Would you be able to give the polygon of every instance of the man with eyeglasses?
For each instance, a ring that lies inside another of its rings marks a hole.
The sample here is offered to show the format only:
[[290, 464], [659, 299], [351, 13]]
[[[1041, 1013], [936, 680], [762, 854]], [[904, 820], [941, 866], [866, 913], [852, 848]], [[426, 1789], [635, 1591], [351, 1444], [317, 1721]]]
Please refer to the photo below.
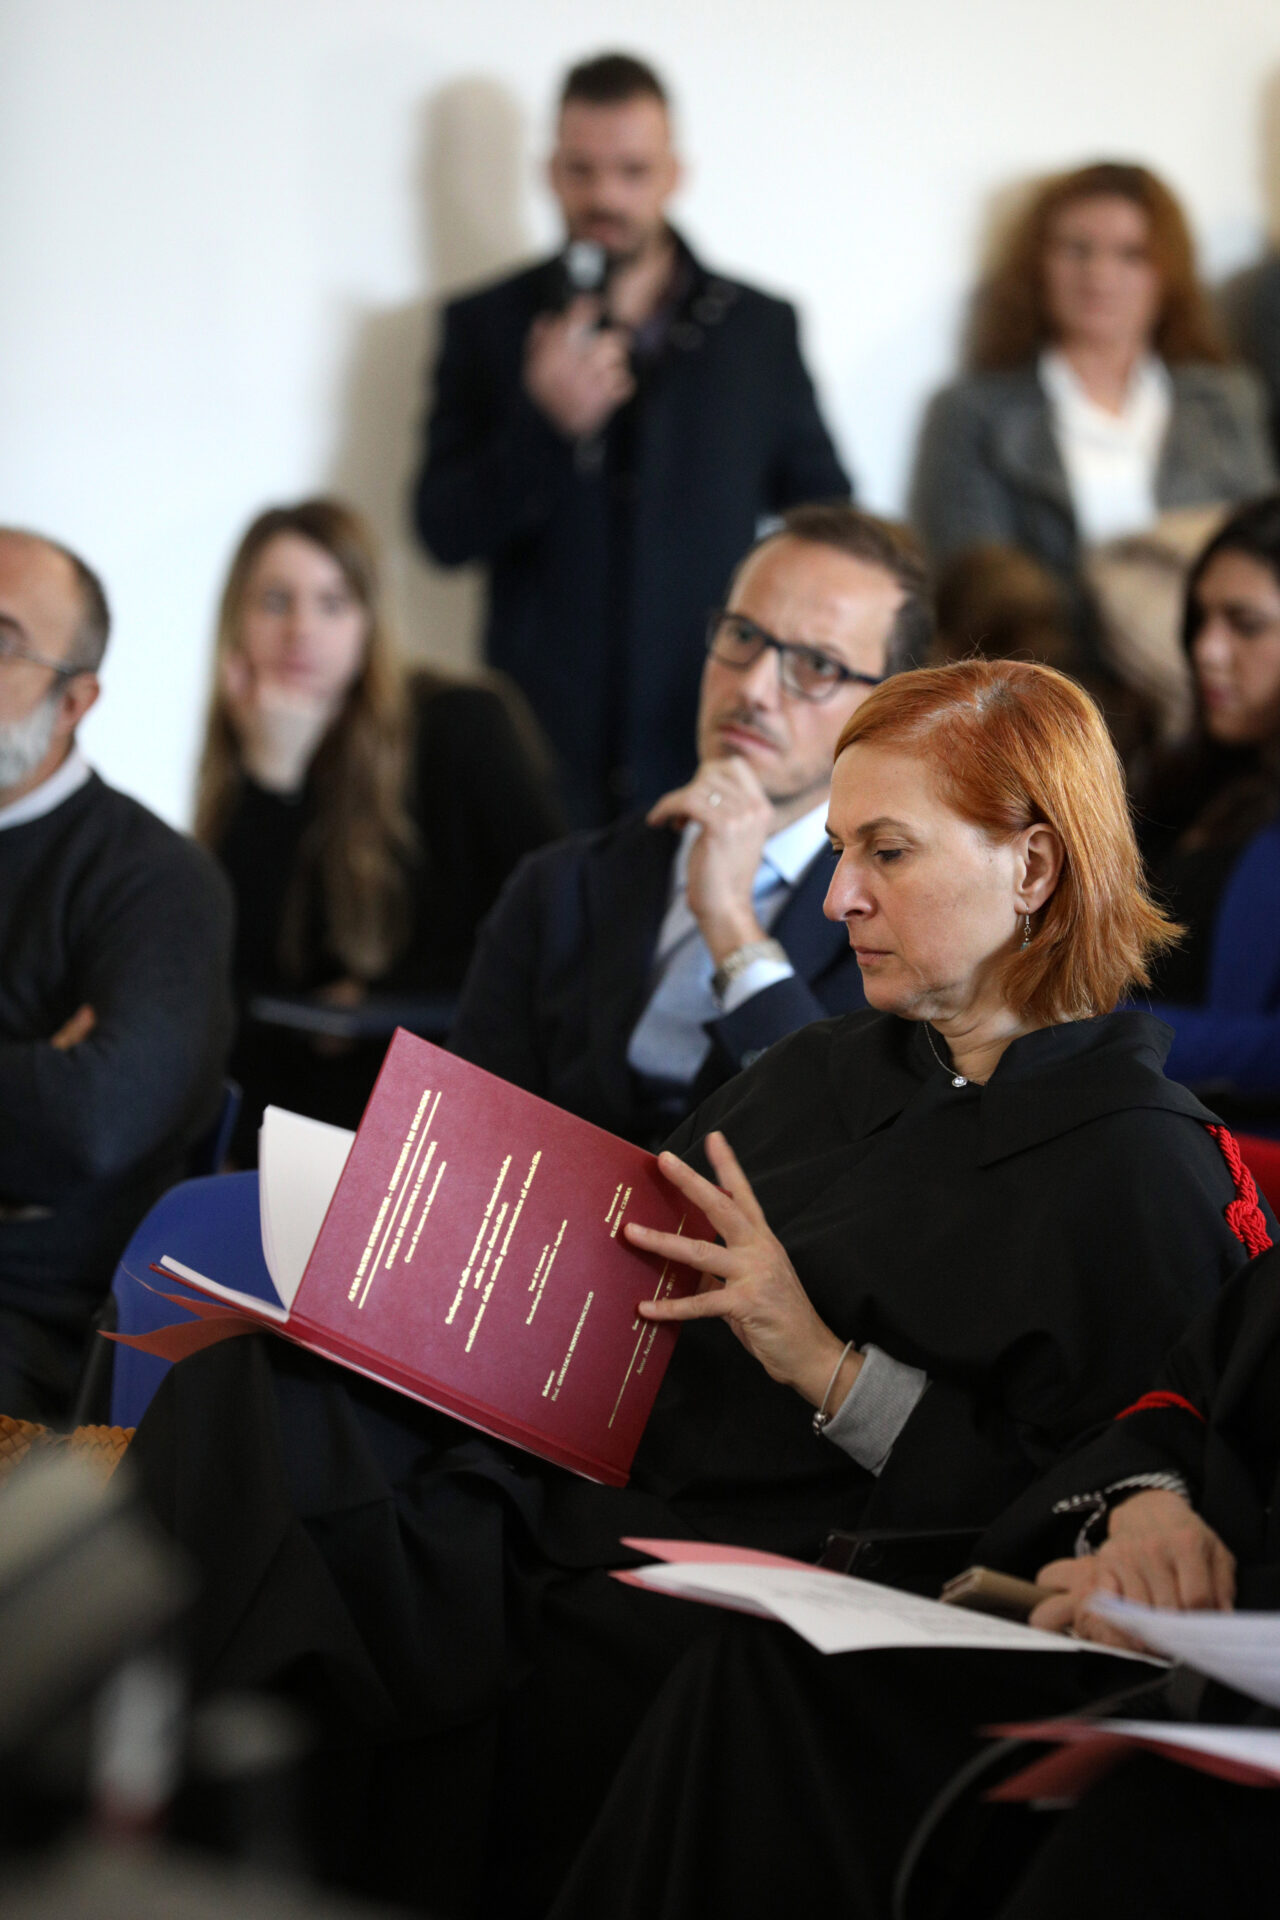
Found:
[[924, 657], [932, 629], [920, 550], [906, 531], [844, 504], [796, 507], [738, 565], [725, 606], [709, 615], [697, 729], [698, 770], [647, 812], [534, 854], [517, 869], [481, 933], [450, 1043], [460, 1055], [618, 1134], [654, 1146], [698, 1102], [777, 1040], [810, 1021], [864, 1005], [859, 972], [841, 932], [821, 915], [829, 873], [824, 816], [835, 744], [847, 719], [877, 683]]
[[208, 855], [93, 773], [76, 744], [76, 729], [97, 700], [110, 617], [100, 581], [74, 553], [35, 534], [0, 527], [0, 1414], [60, 1423], [70, 1411], [93, 1319], [130, 1232], [157, 1196], [184, 1174], [190, 1149], [218, 1117], [229, 1024], [230, 903], [226, 885]]
[[666, 216], [681, 179], [667, 90], [648, 63], [612, 52], [575, 65], [561, 88], [548, 180], [563, 222], [564, 240], [556, 255], [451, 302], [445, 311], [425, 453], [413, 505], [423, 543], [442, 566], [479, 562], [487, 569], [486, 658], [520, 684], [558, 757], [570, 819], [579, 827], [599, 825], [653, 799], [686, 775], [698, 685], [702, 617], [763, 517], [805, 500], [848, 498], [849, 482], [818, 409], [791, 304], [716, 272], [696, 256]]

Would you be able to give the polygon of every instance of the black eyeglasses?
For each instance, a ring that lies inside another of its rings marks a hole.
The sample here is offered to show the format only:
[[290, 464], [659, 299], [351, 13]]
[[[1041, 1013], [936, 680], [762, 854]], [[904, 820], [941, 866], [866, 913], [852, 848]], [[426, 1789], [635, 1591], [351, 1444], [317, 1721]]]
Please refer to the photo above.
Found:
[[50, 670], [61, 678], [68, 678], [85, 671], [85, 667], [52, 660], [20, 645], [12, 632], [0, 625], [0, 663], [16, 660], [23, 660]]
[[756, 662], [766, 648], [773, 649], [779, 657], [779, 677], [784, 690], [793, 695], [816, 704], [827, 700], [839, 687], [853, 683], [874, 687], [882, 683], [883, 676], [874, 676], [849, 668], [844, 662], [814, 646], [781, 641], [744, 615], [718, 608], [709, 615], [706, 646], [708, 655], [728, 667], [744, 670]]

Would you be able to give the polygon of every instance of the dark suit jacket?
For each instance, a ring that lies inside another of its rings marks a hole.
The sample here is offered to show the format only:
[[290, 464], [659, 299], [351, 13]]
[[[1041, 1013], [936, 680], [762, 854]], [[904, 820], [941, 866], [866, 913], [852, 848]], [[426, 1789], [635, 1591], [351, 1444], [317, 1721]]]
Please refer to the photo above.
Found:
[[445, 566], [482, 559], [489, 566], [486, 656], [522, 686], [567, 771], [572, 817], [587, 826], [678, 785], [689, 775], [707, 610], [722, 600], [730, 571], [754, 538], [760, 517], [806, 499], [846, 496], [850, 486], [821, 419], [800, 353], [794, 308], [778, 299], [715, 275], [688, 256], [689, 283], [657, 360], [641, 374], [638, 392], [595, 441], [574, 444], [560, 435], [526, 396], [523, 385], [524, 348], [533, 317], [558, 303], [559, 261], [545, 262], [453, 303], [446, 310], [427, 448], [415, 495], [416, 524], [427, 547]]
[[[666, 905], [678, 836], [631, 817], [612, 828], [570, 838], [521, 862], [481, 932], [449, 1044], [460, 1055], [616, 1134], [651, 1145], [669, 1133], [674, 1117], [643, 1089], [626, 1060], [628, 1041], [648, 996], [653, 955]], [[707, 1026], [714, 1045], [686, 1101], [689, 1110], [780, 1038], [819, 1018], [865, 1006], [860, 975], [843, 927], [824, 920], [821, 910], [831, 863], [821, 855], [808, 868], [773, 927], [797, 970]]]

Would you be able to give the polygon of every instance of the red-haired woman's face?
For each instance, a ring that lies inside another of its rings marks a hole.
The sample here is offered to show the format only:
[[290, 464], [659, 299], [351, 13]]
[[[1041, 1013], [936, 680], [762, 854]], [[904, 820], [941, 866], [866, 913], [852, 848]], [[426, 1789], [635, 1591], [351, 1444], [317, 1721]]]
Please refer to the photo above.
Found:
[[294, 532], [284, 532], [267, 541], [249, 573], [240, 625], [240, 651], [257, 678], [319, 703], [335, 704], [347, 693], [361, 670], [370, 621], [337, 559], [320, 545]]
[[1208, 563], [1193, 590], [1198, 622], [1191, 652], [1204, 724], [1211, 738], [1225, 745], [1251, 745], [1280, 732], [1280, 582], [1267, 564], [1244, 553], [1223, 550]]
[[1049, 226], [1043, 263], [1045, 306], [1057, 343], [1068, 350], [1073, 347], [1139, 352], [1147, 348], [1158, 324], [1163, 297], [1162, 281], [1150, 253], [1150, 222], [1147, 213], [1132, 200], [1114, 193], [1071, 200], [1054, 215]]
[[1036, 911], [1052, 891], [1058, 869], [1056, 838], [1045, 827], [1033, 827], [1008, 842], [999, 842], [955, 812], [941, 794], [925, 759], [858, 741], [836, 760], [827, 825], [838, 862], [823, 908], [828, 919], [845, 922], [870, 1006], [909, 1018], [962, 1023], [998, 1010], [1001, 1003], [995, 983], [1001, 962], [1020, 944], [1023, 911]]

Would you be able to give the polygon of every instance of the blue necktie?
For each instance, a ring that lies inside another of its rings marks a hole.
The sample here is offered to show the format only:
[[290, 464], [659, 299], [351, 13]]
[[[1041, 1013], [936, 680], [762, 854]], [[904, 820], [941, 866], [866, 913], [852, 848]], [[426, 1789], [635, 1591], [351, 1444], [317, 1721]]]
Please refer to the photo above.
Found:
[[[655, 963], [656, 984], [631, 1037], [626, 1055], [632, 1068], [648, 1079], [680, 1085], [692, 1084], [712, 1045], [703, 1028], [719, 1011], [711, 986], [713, 963], [682, 886], [663, 921]], [[767, 861], [762, 861], [753, 886], [753, 905], [762, 924], [767, 926], [785, 898], [786, 884]]]

